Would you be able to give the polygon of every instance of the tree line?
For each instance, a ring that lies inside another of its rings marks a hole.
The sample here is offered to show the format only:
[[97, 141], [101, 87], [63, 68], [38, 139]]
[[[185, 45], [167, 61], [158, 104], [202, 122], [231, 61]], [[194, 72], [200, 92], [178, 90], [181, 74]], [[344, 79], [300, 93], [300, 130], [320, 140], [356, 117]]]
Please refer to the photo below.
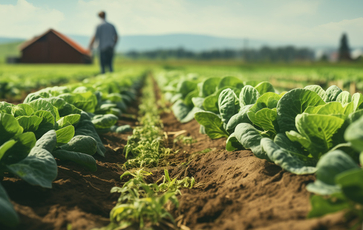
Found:
[[130, 51], [125, 53], [124, 56], [131, 59], [193, 59], [200, 60], [233, 59], [242, 59], [246, 61], [280, 62], [303, 61], [310, 60], [314, 60], [314, 51], [307, 48], [299, 48], [292, 46], [279, 47], [273, 48], [265, 46], [258, 49], [242, 49], [238, 50], [230, 49], [219, 49], [207, 51], [203, 51], [199, 52], [187, 50], [183, 48], [171, 49], [159, 49], [148, 51]]

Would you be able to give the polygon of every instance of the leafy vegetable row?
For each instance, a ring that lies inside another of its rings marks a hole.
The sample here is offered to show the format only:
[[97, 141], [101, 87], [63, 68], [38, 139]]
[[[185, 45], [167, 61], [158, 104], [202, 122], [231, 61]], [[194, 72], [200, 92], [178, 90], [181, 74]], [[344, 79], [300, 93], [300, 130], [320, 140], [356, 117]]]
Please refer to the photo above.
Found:
[[[118, 73], [106, 76], [101, 76], [80, 84], [58, 87], [47, 88], [28, 95], [22, 104], [15, 105], [0, 101], [0, 129], [2, 134], [0, 138], [0, 179], [2, 179], [5, 173], [13, 173], [32, 185], [36, 185], [46, 188], [52, 188], [52, 181], [57, 177], [57, 165], [55, 159], [72, 161], [92, 171], [97, 171], [97, 164], [92, 155], [96, 154], [104, 156], [106, 150], [102, 143], [98, 133], [110, 131], [119, 132], [131, 127], [120, 127], [114, 126], [127, 105], [136, 98], [136, 89], [141, 87], [143, 76], [141, 72], [137, 75]], [[0, 183], [0, 223], [10, 226], [15, 226], [19, 220], [10, 202], [4, 189]]]
[[[363, 144], [363, 96], [359, 93], [351, 94], [333, 85], [326, 90], [317, 85], [310, 85], [304, 88], [298, 88], [279, 94], [269, 82], [244, 82], [234, 77], [210, 78], [200, 82], [193, 75], [173, 80], [166, 73], [159, 76], [164, 84], [163, 88], [168, 98], [174, 103], [172, 108], [176, 117], [182, 122], [187, 122], [195, 118], [201, 126], [201, 132], [207, 134], [210, 138], [215, 139], [223, 137], [227, 138], [226, 149], [230, 151], [241, 149], [251, 149], [255, 156], [273, 162], [286, 170], [296, 174], [317, 174], [317, 181], [306, 187], [309, 191], [323, 195], [333, 195], [341, 201], [334, 206], [331, 200], [327, 201], [320, 197], [312, 199], [314, 209], [309, 216], [315, 216], [349, 207], [356, 207], [357, 202], [363, 205], [363, 185], [360, 181], [363, 172], [358, 166]], [[323, 210], [328, 204], [332, 207]]]
[[0, 72], [0, 98], [5, 98], [9, 97], [11, 98], [19, 96], [26, 92], [30, 92], [37, 89], [49, 86], [65, 84], [83, 80], [91, 76], [96, 76], [98, 72], [98, 68], [96, 67], [73, 65], [65, 65], [61, 66], [57, 65], [2, 65]]

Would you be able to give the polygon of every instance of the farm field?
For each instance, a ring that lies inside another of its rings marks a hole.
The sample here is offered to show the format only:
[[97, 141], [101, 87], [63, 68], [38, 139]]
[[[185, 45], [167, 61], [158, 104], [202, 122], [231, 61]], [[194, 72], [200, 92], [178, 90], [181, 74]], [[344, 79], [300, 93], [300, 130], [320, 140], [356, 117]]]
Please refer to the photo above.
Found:
[[[266, 80], [271, 81], [281, 88], [290, 88], [303, 87], [309, 84], [319, 84], [327, 87], [334, 83], [339, 85], [342, 88], [349, 89], [351, 81], [355, 83], [355, 87], [359, 90], [363, 89], [360, 80], [363, 79], [362, 71], [363, 67], [361, 63], [341, 63], [337, 64], [321, 63], [310, 63], [272, 64], [244, 63], [240, 61], [230, 61], [220, 60], [210, 61], [176, 60], [129, 60], [118, 57], [115, 61], [115, 70], [120, 71], [126, 68], [141, 68], [156, 69], [163, 68], [171, 70], [180, 70], [187, 73], [196, 73], [202, 76], [211, 77], [232, 76], [241, 77], [245, 80], [249, 80], [262, 81]], [[23, 97], [32, 90], [38, 89], [53, 85], [57, 85], [80, 81], [88, 77], [97, 75], [99, 70], [97, 59], [94, 64], [86, 65], [68, 65], [64, 64], [46, 65], [39, 64], [35, 65], [25, 64], [10, 65], [0, 62], [0, 83], [2, 87], [1, 94], [1, 98], [10, 97], [16, 97], [24, 90]]]
[[[361, 182], [362, 120], [363, 96], [359, 93], [363, 67], [356, 65], [326, 66], [314, 65], [248, 65], [243, 63], [170, 61], [158, 62], [117, 60], [117, 70], [114, 74], [97, 75], [98, 66], [19, 66], [1, 65], [0, 79], [9, 86], [2, 97], [7, 100], [0, 103], [0, 124], [4, 134], [0, 148], [0, 215], [0, 229], [253, 229], [354, 229], [361, 225], [363, 192]], [[42, 84], [24, 86], [24, 79], [39, 78]]]
[[0, 230], [363, 230], [363, 33], [362, 0], [342, 1], [303, 1], [299, 0], [263, 1], [141, 1], [89, 0], [85, 1], [1, 0], [0, 5], [1, 30], [0, 35]]

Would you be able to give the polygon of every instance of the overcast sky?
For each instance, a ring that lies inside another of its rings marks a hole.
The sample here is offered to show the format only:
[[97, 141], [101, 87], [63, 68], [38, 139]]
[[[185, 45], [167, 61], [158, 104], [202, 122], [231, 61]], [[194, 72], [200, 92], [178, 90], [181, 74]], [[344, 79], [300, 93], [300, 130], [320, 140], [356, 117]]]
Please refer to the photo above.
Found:
[[84, 35], [91, 36], [94, 32], [96, 25], [100, 22], [96, 15], [101, 10], [107, 11], [107, 20], [115, 25], [120, 35], [187, 33], [211, 35], [223, 37], [248, 38], [258, 40], [298, 45], [314, 46], [319, 45], [337, 45], [342, 32], [348, 32], [350, 46], [363, 46], [363, 0], [210, 0], [0, 0], [0, 37], [11, 37], [30, 38], [47, 30], [53, 28], [65, 34]]

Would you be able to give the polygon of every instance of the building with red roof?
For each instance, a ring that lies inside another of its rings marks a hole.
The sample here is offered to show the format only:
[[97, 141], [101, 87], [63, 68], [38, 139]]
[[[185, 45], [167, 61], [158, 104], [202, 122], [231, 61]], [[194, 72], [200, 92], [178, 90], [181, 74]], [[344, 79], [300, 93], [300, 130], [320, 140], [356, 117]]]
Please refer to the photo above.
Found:
[[90, 51], [84, 48], [74, 41], [68, 37], [53, 29], [50, 29], [44, 33], [29, 40], [20, 45], [20, 49], [22, 54], [20, 60], [21, 63], [70, 63], [87, 64], [92, 63], [92, 57]]

